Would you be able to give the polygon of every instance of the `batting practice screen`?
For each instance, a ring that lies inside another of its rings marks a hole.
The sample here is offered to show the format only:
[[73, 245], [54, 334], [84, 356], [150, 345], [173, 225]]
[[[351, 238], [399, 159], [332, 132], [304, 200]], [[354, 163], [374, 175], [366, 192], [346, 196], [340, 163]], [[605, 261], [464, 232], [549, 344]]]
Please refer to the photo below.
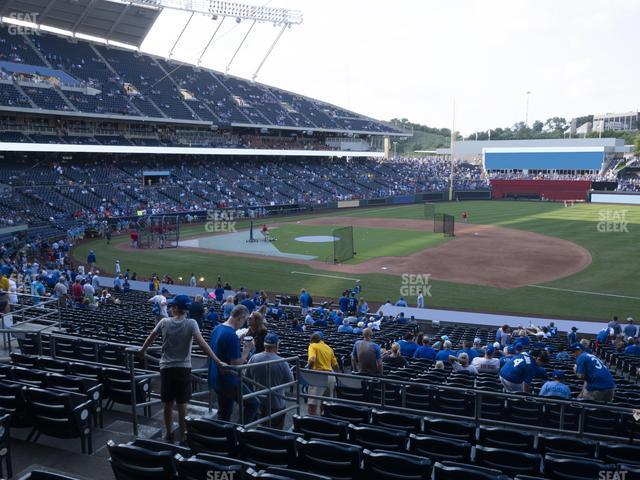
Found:
[[435, 205], [434, 203], [425, 203], [424, 206], [424, 218], [427, 219], [431, 220], [433, 219], [436, 212]]
[[349, 226], [349, 227], [338, 228], [333, 231], [334, 263], [341, 263], [354, 257], [355, 254], [353, 236], [353, 227]]
[[433, 218], [434, 220], [434, 227], [433, 229], [434, 233], [442, 233], [446, 236], [454, 236], [455, 217], [451, 215], [444, 214], [440, 214], [436, 213]]

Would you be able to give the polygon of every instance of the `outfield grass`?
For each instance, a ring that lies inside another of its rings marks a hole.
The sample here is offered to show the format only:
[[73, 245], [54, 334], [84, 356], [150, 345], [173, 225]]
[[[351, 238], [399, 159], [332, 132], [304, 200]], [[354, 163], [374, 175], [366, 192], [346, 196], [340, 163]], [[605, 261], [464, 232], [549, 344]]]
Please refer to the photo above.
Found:
[[[612, 315], [640, 317], [640, 256], [637, 251], [640, 238], [640, 207], [586, 204], [564, 209], [563, 204], [532, 202], [471, 201], [437, 204], [438, 212], [453, 214], [459, 223], [462, 211], [468, 211], [470, 223], [496, 225], [554, 236], [574, 242], [589, 250], [593, 258], [592, 265], [578, 274], [541, 285], [561, 290], [548, 290], [530, 286], [513, 289], [505, 289], [432, 281], [431, 295], [426, 304], [436, 307], [492, 312], [505, 312], [587, 319], [604, 321]], [[329, 271], [314, 270], [304, 265], [293, 265], [269, 260], [260, 260], [176, 250], [127, 252], [115, 248], [119, 243], [127, 242], [127, 238], [114, 238], [111, 245], [99, 240], [85, 242], [74, 251], [77, 259], [85, 259], [89, 249], [95, 249], [101, 269], [112, 272], [115, 259], [120, 259], [123, 268], [129, 268], [145, 279], [153, 272], [188, 279], [191, 272], [204, 277], [209, 286], [219, 274], [233, 285], [282, 293], [298, 292], [301, 287], [309, 289], [313, 295], [335, 297], [344, 289], [354, 286], [352, 280], [301, 275], [297, 272], [337, 275]], [[361, 275], [364, 297], [371, 301], [395, 300], [399, 295], [401, 280], [399, 276], [384, 274]], [[423, 217], [423, 205], [410, 205], [332, 212], [316, 216], [347, 216], [418, 219]], [[600, 232], [597, 227], [608, 215], [611, 220], [620, 220], [623, 210], [628, 232]], [[200, 225], [183, 229], [182, 234], [205, 234], [204, 227]], [[359, 256], [365, 252], [356, 244]], [[293, 221], [304, 217], [289, 217]], [[588, 294], [568, 290], [592, 292]]]
[[[440, 234], [420, 232], [420, 233], [396, 229], [353, 227], [354, 244], [357, 248], [357, 255], [344, 263], [360, 263], [375, 258], [386, 256], [406, 256], [433, 246], [440, 245], [449, 239]], [[273, 244], [282, 252], [317, 256], [318, 260], [330, 263], [334, 262], [333, 242], [314, 243], [298, 242], [295, 237], [308, 236], [327, 236], [331, 237], [336, 226], [323, 226], [301, 225], [293, 223], [280, 225], [277, 229], [273, 230], [273, 234], [277, 239]]]

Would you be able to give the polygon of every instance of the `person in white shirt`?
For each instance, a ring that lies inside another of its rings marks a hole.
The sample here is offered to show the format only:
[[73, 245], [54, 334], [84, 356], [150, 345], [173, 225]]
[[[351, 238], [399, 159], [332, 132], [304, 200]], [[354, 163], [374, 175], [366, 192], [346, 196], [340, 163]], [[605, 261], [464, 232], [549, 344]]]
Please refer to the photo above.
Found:
[[500, 360], [497, 358], [492, 358], [495, 350], [493, 345], [488, 345], [485, 350], [485, 355], [482, 357], [477, 357], [473, 359], [471, 365], [475, 367], [478, 372], [485, 372], [498, 373], [500, 369]]
[[192, 287], [196, 287], [197, 285], [197, 281], [194, 273], [191, 274], [190, 282], [190, 286]]
[[10, 285], [8, 299], [9, 303], [13, 305], [18, 304], [17, 285], [15, 278], [15, 274], [12, 274], [9, 278], [9, 283]]
[[168, 317], [167, 303], [167, 299], [165, 295], [169, 292], [165, 289], [162, 289], [161, 293], [154, 296], [149, 299], [148, 302], [154, 304], [154, 314], [158, 322], [160, 319]]
[[121, 268], [119, 260], [116, 260], [115, 265], [115, 272], [116, 276], [121, 273]]
[[449, 360], [451, 363], [453, 371], [467, 371], [471, 374], [474, 375], [478, 373], [478, 371], [475, 366], [469, 365], [469, 358], [468, 354], [463, 352], [458, 355], [457, 357], [453, 355], [449, 355]]
[[82, 264], [78, 266], [78, 274], [84, 276], [85, 274], [85, 268]]
[[419, 292], [418, 290], [417, 303], [417, 308], [424, 308], [424, 296], [421, 290]]

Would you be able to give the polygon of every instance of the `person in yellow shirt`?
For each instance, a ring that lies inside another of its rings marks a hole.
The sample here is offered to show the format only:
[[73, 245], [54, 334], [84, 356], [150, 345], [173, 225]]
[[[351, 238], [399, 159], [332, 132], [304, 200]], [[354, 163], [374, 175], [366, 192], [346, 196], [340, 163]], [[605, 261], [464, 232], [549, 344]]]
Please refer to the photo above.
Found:
[[11, 288], [10, 282], [5, 274], [0, 274], [0, 302], [4, 308], [6, 301], [8, 305], [8, 299], [9, 299], [8, 295]]
[[[321, 333], [316, 332], [311, 336], [308, 351], [308, 361], [307, 368], [312, 370], [332, 372], [338, 370], [338, 365], [336, 357], [333, 350], [323, 341]], [[335, 377], [331, 375], [327, 375], [327, 386], [313, 386], [309, 387], [309, 394], [319, 396], [328, 396], [332, 395], [335, 384]], [[322, 414], [322, 400], [310, 398], [308, 401], [308, 415], [318, 415], [318, 407], [320, 407], [320, 414]]]

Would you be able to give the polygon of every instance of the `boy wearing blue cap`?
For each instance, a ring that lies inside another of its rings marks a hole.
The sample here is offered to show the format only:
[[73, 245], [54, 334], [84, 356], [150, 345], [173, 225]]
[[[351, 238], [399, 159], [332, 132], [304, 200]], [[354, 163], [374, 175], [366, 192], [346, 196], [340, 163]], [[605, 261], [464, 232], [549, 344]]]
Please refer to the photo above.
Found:
[[566, 399], [571, 399], [571, 390], [567, 385], [562, 382], [565, 376], [564, 372], [560, 370], [554, 370], [552, 375], [552, 379], [544, 383], [539, 392], [539, 396], [549, 396], [558, 397]]
[[181, 441], [185, 441], [186, 428], [184, 419], [187, 414], [187, 405], [191, 397], [191, 360], [192, 340], [195, 339], [198, 344], [211, 359], [218, 365], [224, 365], [211, 349], [202, 336], [195, 320], [187, 318], [187, 313], [190, 302], [189, 296], [184, 295], [178, 295], [169, 303], [173, 311], [173, 316], [161, 319], [146, 339], [138, 354], [142, 358], [147, 349], [153, 344], [160, 334], [162, 335], [162, 353], [160, 361], [161, 391], [161, 398], [164, 407], [165, 439], [173, 443], [173, 434], [172, 429], [173, 423], [172, 414], [174, 403], [178, 405]]

